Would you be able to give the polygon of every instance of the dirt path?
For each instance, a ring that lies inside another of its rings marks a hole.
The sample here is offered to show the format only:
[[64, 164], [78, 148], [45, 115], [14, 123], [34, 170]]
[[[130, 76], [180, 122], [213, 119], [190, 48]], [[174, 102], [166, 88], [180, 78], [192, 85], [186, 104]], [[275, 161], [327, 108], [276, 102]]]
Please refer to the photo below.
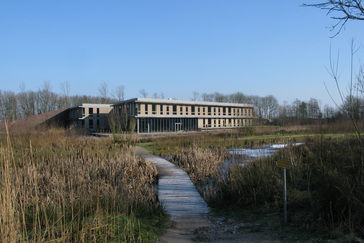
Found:
[[170, 216], [171, 222], [165, 234], [160, 239], [161, 242], [172, 242], [176, 243], [181, 242], [280, 242], [270, 239], [272, 238], [259, 231], [259, 226], [250, 224], [234, 222], [228, 219], [212, 217], [209, 213], [210, 209], [197, 191], [189, 177], [184, 171], [168, 161], [151, 154], [146, 150], [140, 147], [134, 147], [133, 150], [135, 154], [155, 164], [157, 168], [159, 177], [158, 184], [158, 196], [160, 201], [164, 203], [166, 211]]

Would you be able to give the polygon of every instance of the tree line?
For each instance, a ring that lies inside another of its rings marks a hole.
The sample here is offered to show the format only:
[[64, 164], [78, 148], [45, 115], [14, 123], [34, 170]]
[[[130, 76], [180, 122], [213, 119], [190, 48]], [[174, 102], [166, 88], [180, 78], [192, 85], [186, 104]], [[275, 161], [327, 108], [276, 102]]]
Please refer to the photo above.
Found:
[[218, 92], [210, 93], [202, 93], [194, 92], [190, 100], [197, 100], [215, 102], [242, 103], [253, 104], [255, 116], [256, 116], [261, 124], [287, 125], [296, 124], [304, 125], [313, 123], [318, 120], [326, 121], [328, 123], [336, 121], [342, 118], [350, 118], [351, 115], [357, 120], [364, 117], [364, 98], [360, 95], [357, 96], [351, 95], [346, 96], [342, 104], [334, 107], [327, 105], [328, 104], [322, 105], [316, 98], [310, 98], [308, 101], [297, 99], [290, 103], [285, 102], [281, 106], [278, 102], [277, 98], [272, 95], [262, 97], [254, 95], [246, 95], [240, 92], [226, 95]]
[[[363, 96], [358, 96], [348, 95], [344, 100], [340, 106], [333, 107], [326, 105], [322, 106], [317, 99], [312, 98], [307, 101], [297, 99], [290, 103], [279, 104], [277, 98], [272, 95], [262, 97], [255, 95], [247, 95], [241, 92], [237, 92], [232, 94], [223, 94], [219, 92], [209, 93], [203, 93], [193, 92], [190, 99], [194, 101], [202, 101], [250, 104], [254, 104], [254, 114], [260, 124], [288, 125], [297, 124], [311, 124], [318, 120], [326, 121], [328, 123], [335, 121], [342, 118], [351, 117], [357, 120], [364, 117], [364, 101]], [[9, 122], [19, 119], [69, 107], [74, 107], [86, 103], [111, 104], [123, 100], [125, 96], [124, 90], [124, 86], [119, 86], [110, 93], [106, 83], [102, 83], [99, 87], [99, 96], [77, 95], [69, 95], [70, 86], [68, 82], [61, 85], [61, 94], [53, 92], [49, 81], [45, 81], [42, 87], [37, 91], [25, 90], [24, 84], [20, 86], [20, 92], [16, 93], [12, 91], [4, 91], [0, 90], [1, 99], [4, 112], [0, 112], [0, 122], [6, 117]], [[139, 92], [144, 98], [148, 97], [148, 94], [144, 89]], [[165, 97], [155, 97], [155, 93], [152, 98], [163, 98]], [[358, 86], [358, 89], [363, 87]]]
[[70, 89], [70, 84], [67, 82], [61, 84], [61, 94], [53, 92], [49, 81], [45, 81], [42, 87], [37, 90], [39, 91], [26, 90], [24, 83], [20, 87], [20, 92], [16, 93], [12, 91], [0, 90], [1, 102], [0, 107], [2, 106], [4, 112], [0, 112], [0, 122], [3, 121], [4, 117], [10, 122], [15, 120], [65, 108], [74, 107], [82, 104], [83, 103], [96, 103], [100, 104], [113, 103], [124, 97], [119, 88], [115, 89], [116, 91], [120, 91], [119, 97], [113, 94], [113, 97], [109, 97], [107, 86], [105, 83], [100, 86], [99, 91], [100, 96], [78, 95], [69, 95]]

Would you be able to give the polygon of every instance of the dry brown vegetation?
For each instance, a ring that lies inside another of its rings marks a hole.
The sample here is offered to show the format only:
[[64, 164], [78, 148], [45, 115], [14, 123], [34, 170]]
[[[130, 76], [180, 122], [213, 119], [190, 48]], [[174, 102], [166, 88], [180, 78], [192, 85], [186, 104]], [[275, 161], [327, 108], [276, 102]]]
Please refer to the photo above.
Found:
[[1, 160], [0, 177], [0, 236], [2, 242], [31, 241], [35, 242], [44, 241], [143, 241], [155, 241], [157, 232], [165, 218], [162, 207], [157, 199], [155, 191], [152, 185], [156, 179], [157, 171], [154, 165], [134, 156], [128, 151], [113, 143], [111, 139], [81, 138], [68, 137], [63, 130], [52, 130], [44, 133], [38, 132], [33, 132], [10, 137], [4, 135], [1, 141], [0, 156]]
[[297, 218], [290, 218], [290, 223], [299, 225], [315, 231], [320, 228], [328, 231], [328, 237], [340, 237], [348, 233], [359, 236], [364, 237], [363, 227], [364, 223], [364, 172], [363, 153], [360, 142], [352, 137], [328, 139], [319, 136], [314, 139], [307, 139], [304, 145], [287, 147], [272, 157], [249, 162], [242, 166], [238, 163], [230, 162], [229, 169], [226, 169], [226, 162], [223, 151], [219, 149], [212, 149], [200, 148], [200, 144], [196, 143], [171, 157], [173, 161], [187, 171], [210, 206], [217, 208], [227, 208], [243, 209], [247, 207], [261, 207], [275, 211], [281, 210], [283, 203], [283, 182], [282, 169], [276, 166], [276, 159], [281, 158], [288, 159], [294, 162], [295, 168], [287, 173], [288, 207], [292, 215], [301, 215]]

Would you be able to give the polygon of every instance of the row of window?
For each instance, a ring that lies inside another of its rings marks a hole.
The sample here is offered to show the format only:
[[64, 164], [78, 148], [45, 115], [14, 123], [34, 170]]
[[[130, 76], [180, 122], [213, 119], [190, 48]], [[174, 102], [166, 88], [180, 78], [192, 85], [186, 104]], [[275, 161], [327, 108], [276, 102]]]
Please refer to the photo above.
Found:
[[142, 115], [207, 115], [212, 116], [210, 115], [219, 116], [252, 116], [252, 108], [223, 107], [201, 106], [193, 106], [195, 105], [190, 106], [174, 105], [152, 104], [138, 104], [137, 109], [137, 114]]
[[[88, 108], [88, 115], [91, 116], [92, 116], [94, 112], [94, 108]], [[82, 110], [82, 117], [85, 117], [85, 107], [83, 107]], [[96, 112], [97, 116], [98, 117], [100, 113], [100, 109], [98, 108], [96, 108]]]

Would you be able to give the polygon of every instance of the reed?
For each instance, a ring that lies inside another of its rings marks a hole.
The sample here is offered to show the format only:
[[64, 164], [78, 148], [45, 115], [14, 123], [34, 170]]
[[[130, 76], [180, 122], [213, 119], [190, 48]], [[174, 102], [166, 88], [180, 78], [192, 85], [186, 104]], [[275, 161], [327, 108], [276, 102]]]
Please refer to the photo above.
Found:
[[7, 134], [7, 139], [2, 139], [0, 153], [1, 162], [0, 181], [1, 199], [0, 222], [1, 242], [30, 241], [36, 242], [43, 241], [93, 241], [97, 242], [112, 241], [123, 241], [152, 242], [156, 240], [157, 234], [161, 232], [163, 223], [166, 218], [162, 206], [157, 199], [155, 190], [152, 185], [156, 181], [157, 172], [156, 167], [152, 164], [134, 156], [130, 152], [118, 144], [113, 143], [111, 139], [90, 138], [82, 137], [68, 137], [64, 130], [55, 129], [45, 132], [33, 132], [11, 136]]
[[272, 157], [246, 162], [243, 167], [238, 163], [230, 162], [229, 169], [226, 169], [224, 151], [219, 149], [213, 149], [199, 148], [197, 143], [191, 149], [186, 149], [172, 157], [174, 162], [187, 171], [210, 206], [218, 208], [243, 208], [252, 206], [270, 208], [276, 210], [281, 210], [283, 202], [283, 182], [282, 169], [277, 167], [275, 163], [278, 158], [288, 159], [294, 162], [295, 168], [287, 172], [287, 184], [288, 206], [289, 210], [304, 212], [300, 215], [305, 215], [300, 222], [315, 227], [327, 226], [332, 230], [344, 233], [352, 233], [364, 238], [364, 169], [363, 152], [359, 141], [350, 137], [328, 138], [318, 137], [307, 140], [304, 145], [287, 147]]

